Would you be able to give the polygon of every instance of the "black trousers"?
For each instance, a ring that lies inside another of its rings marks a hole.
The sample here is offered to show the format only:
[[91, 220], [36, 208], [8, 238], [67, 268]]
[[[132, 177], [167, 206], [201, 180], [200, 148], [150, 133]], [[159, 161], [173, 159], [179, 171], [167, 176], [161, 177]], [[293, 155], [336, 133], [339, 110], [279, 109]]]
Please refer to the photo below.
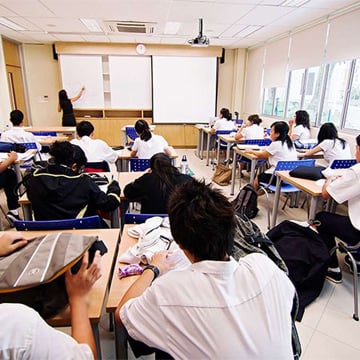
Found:
[[5, 192], [7, 200], [8, 209], [11, 210], [17, 209], [19, 206], [18, 201], [18, 197], [14, 190], [17, 184], [17, 180], [16, 175], [14, 171], [10, 169], [7, 169], [1, 173], [0, 174], [0, 188], [3, 188]]
[[[356, 245], [360, 240], [360, 231], [355, 228], [351, 223], [349, 217], [337, 214], [322, 211], [318, 213], [315, 218], [317, 220], [322, 224], [316, 228], [323, 239], [327, 246], [329, 251], [336, 246], [335, 237], [336, 237], [350, 245]], [[336, 267], [339, 265], [336, 253], [334, 253], [331, 258], [330, 262], [329, 267]], [[355, 256], [355, 260], [359, 261], [359, 257]]]

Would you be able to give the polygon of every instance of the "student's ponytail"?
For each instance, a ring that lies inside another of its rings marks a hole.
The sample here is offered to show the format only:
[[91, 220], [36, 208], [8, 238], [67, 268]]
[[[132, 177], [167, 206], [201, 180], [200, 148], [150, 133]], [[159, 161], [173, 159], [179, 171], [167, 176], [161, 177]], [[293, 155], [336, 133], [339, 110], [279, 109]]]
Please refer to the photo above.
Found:
[[150, 128], [148, 124], [145, 120], [139, 119], [135, 124], [135, 128], [136, 132], [140, 135], [140, 139], [144, 141], [146, 141], [150, 140], [152, 136]]

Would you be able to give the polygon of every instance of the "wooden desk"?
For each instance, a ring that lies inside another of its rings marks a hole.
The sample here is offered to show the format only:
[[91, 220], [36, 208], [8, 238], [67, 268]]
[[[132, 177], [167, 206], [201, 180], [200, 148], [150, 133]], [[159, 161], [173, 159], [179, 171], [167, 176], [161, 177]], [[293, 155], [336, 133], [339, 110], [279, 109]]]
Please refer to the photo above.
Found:
[[[129, 161], [131, 158], [131, 151], [126, 148], [121, 150], [116, 150], [116, 151], [118, 155], [118, 159], [116, 162], [116, 164], [118, 172], [128, 172], [129, 170]], [[171, 153], [170, 158], [172, 159], [173, 165], [175, 160], [177, 157], [178, 159], [178, 155], [176, 152], [174, 148], [170, 147], [171, 151]]]
[[71, 138], [76, 138], [76, 128], [75, 126], [71, 127], [53, 126], [27, 126], [29, 127], [24, 127], [25, 130], [29, 132], [53, 132], [65, 134], [69, 134], [73, 137]]
[[[108, 251], [102, 258], [102, 276], [94, 285], [90, 291], [88, 297], [88, 314], [94, 334], [99, 358], [101, 358], [101, 351], [99, 334], [99, 330], [98, 326], [103, 308], [107, 299], [107, 295], [110, 285], [111, 277], [113, 273], [114, 265], [117, 258], [117, 254], [120, 235], [120, 229], [91, 229], [87, 230], [65, 230], [61, 232], [75, 232], [82, 235], [96, 235], [106, 244]], [[46, 321], [51, 325], [59, 327], [60, 326], [71, 326], [69, 306], [58, 315]], [[57, 231], [50, 231], [33, 231], [21, 232], [25, 238], [30, 238], [47, 234], [51, 232], [59, 232]]]
[[[128, 289], [136, 280], [138, 276], [133, 276], [122, 278], [121, 281], [118, 277], [118, 270], [119, 266], [125, 266], [128, 264], [123, 264], [116, 261], [113, 272], [112, 276], [111, 285], [106, 306], [106, 311], [110, 313], [114, 313], [116, 309], [119, 302], [122, 298]], [[119, 326], [115, 321], [115, 341], [116, 359], [127, 359], [127, 343], [125, 330], [123, 326]], [[119, 248], [118, 256], [124, 253], [128, 248], [136, 243], [138, 240], [129, 236], [127, 230], [135, 225], [126, 224], [124, 227]]]
[[311, 203], [309, 215], [309, 219], [314, 219], [319, 201], [322, 197], [322, 186], [318, 185], [315, 180], [310, 180], [292, 177], [289, 175], [289, 171], [276, 171], [277, 179], [276, 188], [273, 206], [271, 224], [271, 228], [276, 225], [276, 221], [279, 201], [281, 189], [281, 182], [285, 181], [303, 191], [307, 194], [311, 196]]
[[56, 136], [35, 136], [38, 143], [39, 143], [42, 145], [51, 145], [56, 141], [62, 142], [64, 141], [68, 141], [69, 139], [69, 137], [65, 135], [58, 135]]
[[251, 164], [250, 177], [250, 183], [253, 183], [255, 178], [256, 168], [257, 162], [263, 159], [258, 159], [255, 155], [245, 152], [245, 150], [240, 149], [236, 146], [234, 146], [233, 149], [233, 166], [232, 171], [231, 186], [231, 190], [229, 194], [234, 195], [235, 180], [237, 166], [236, 165], [237, 159], [237, 155], [239, 155], [246, 158], [250, 160]]

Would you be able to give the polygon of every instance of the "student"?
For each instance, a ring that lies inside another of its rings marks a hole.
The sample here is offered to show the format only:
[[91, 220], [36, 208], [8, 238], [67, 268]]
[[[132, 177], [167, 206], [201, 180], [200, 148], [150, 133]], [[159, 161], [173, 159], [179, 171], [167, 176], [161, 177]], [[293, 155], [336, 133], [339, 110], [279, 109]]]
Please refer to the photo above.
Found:
[[300, 141], [305, 140], [310, 138], [310, 122], [309, 115], [306, 111], [302, 110], [297, 110], [293, 119], [289, 120], [289, 124], [290, 130], [289, 134], [292, 140], [298, 140]]
[[[15, 303], [10, 304], [6, 303], [0, 304], [0, 319], [5, 326], [0, 327], [0, 359], [16, 359], [20, 358], [33, 359], [92, 359], [97, 358], [95, 342], [87, 311], [87, 295], [93, 285], [101, 276], [101, 255], [97, 252], [91, 265], [88, 268], [88, 253], [84, 256], [82, 264], [77, 274], [72, 275], [70, 270], [66, 273], [65, 282], [69, 299], [72, 337], [49, 326], [36, 311], [24, 305]], [[27, 243], [19, 233], [6, 232], [0, 238], [0, 257], [8, 254]], [[14, 244], [14, 240], [21, 240]]]
[[150, 159], [155, 153], [163, 152], [169, 156], [171, 156], [171, 151], [167, 142], [162, 136], [153, 134], [152, 133], [148, 124], [145, 120], [138, 120], [135, 124], [135, 130], [139, 137], [135, 139], [133, 144], [131, 153], [131, 157], [137, 157], [143, 159]]
[[186, 269], [181, 271], [169, 271], [174, 265], [167, 251], [156, 253], [150, 263], [122, 298], [115, 313], [116, 322], [123, 324], [132, 338], [167, 353], [175, 359], [232, 359], [292, 359], [291, 332], [291, 311], [294, 293], [294, 288], [287, 276], [269, 259], [264, 255], [256, 253], [243, 257], [237, 263], [229, 254], [233, 245], [235, 225], [234, 209], [225, 196], [202, 181], [191, 180], [175, 188], [170, 196], [168, 210], [172, 235], [192, 264]]
[[94, 127], [91, 122], [87, 121], [82, 121], [76, 125], [77, 139], [73, 139], [71, 142], [72, 144], [77, 145], [84, 151], [88, 162], [99, 162], [106, 161], [109, 163], [113, 163], [117, 160], [118, 156], [117, 152], [115, 151], [102, 140], [98, 139], [93, 139], [94, 135]]
[[59, 95], [58, 112], [64, 111], [63, 112], [62, 121], [62, 126], [76, 126], [76, 120], [74, 115], [72, 103], [73, 103], [79, 99], [82, 95], [85, 89], [84, 85], [75, 97], [71, 98], [68, 97], [67, 93], [64, 89], [59, 91]]
[[343, 139], [338, 137], [338, 133], [336, 128], [333, 123], [324, 123], [320, 128], [319, 132], [317, 137], [318, 143], [315, 147], [309, 150], [304, 153], [299, 153], [297, 157], [309, 157], [319, 152], [323, 151], [325, 159], [330, 166], [334, 159], [351, 159], [352, 157], [350, 147], [348, 143]]
[[24, 117], [23, 113], [19, 110], [13, 110], [10, 114], [10, 121], [13, 126], [11, 129], [7, 130], [1, 134], [1, 141], [15, 143], [36, 143], [37, 148], [40, 152], [41, 148], [41, 144], [38, 143], [36, 137], [30, 132], [25, 131], [23, 125], [23, 121]]
[[[257, 176], [254, 181], [254, 186], [257, 190], [259, 187], [259, 183], [262, 182], [268, 183], [270, 180], [274, 170], [278, 161], [290, 161], [297, 160], [297, 153], [294, 146], [292, 141], [288, 134], [289, 130], [289, 127], [287, 123], [283, 121], [276, 121], [271, 126], [270, 137], [272, 141], [270, 145], [263, 150], [259, 151], [250, 149], [246, 149], [245, 152], [255, 155], [259, 159], [268, 159], [269, 163], [271, 167], [263, 173]], [[274, 186], [276, 183], [276, 179], [274, 176], [273, 182]]]
[[[348, 200], [348, 216], [326, 212], [322, 211], [316, 215], [316, 219], [320, 224], [317, 228], [318, 232], [324, 240], [329, 250], [333, 249], [336, 245], [335, 238], [336, 237], [351, 245], [356, 245], [360, 240], [360, 146], [360, 134], [356, 139], [356, 156], [357, 164], [344, 171], [340, 177], [334, 178], [328, 178], [322, 188], [322, 195], [324, 199], [332, 198], [340, 204]], [[327, 277], [330, 281], [337, 283], [342, 283], [342, 275], [340, 270], [336, 253], [334, 253], [331, 258], [328, 270]], [[344, 261], [352, 273], [353, 270], [350, 258], [346, 255]], [[360, 258], [359, 254], [353, 254], [357, 263], [357, 269], [360, 274]]]
[[127, 200], [132, 201], [136, 201], [141, 203], [141, 213], [159, 214], [163, 214], [167, 213], [167, 202], [169, 195], [174, 189], [176, 185], [183, 183], [191, 179], [190, 175], [181, 174], [179, 170], [171, 164], [171, 160], [165, 153], [157, 153], [150, 158], [150, 171], [131, 183], [126, 185], [124, 189], [124, 194]]
[[226, 108], [222, 108], [220, 111], [218, 120], [216, 120], [211, 132], [214, 133], [219, 130], [233, 130], [235, 131], [234, 123], [231, 118], [231, 115], [228, 109]]
[[66, 141], [64, 142], [55, 142], [50, 148], [49, 154], [53, 157], [49, 160], [48, 168], [36, 170], [26, 181], [26, 185], [28, 197], [31, 202], [34, 215], [36, 220], [46, 220], [67, 219], [85, 216], [96, 215], [98, 209], [106, 212], [115, 210], [119, 206], [120, 200], [120, 188], [118, 182], [114, 180], [110, 183], [106, 195], [94, 182], [88, 175], [82, 173], [87, 161], [86, 157], [82, 149], [78, 146]]
[[19, 214], [17, 209], [19, 208], [18, 197], [14, 190], [17, 184], [17, 178], [15, 173], [12, 169], [8, 169], [10, 165], [14, 164], [17, 159], [17, 152], [11, 151], [6, 159], [0, 162], [0, 189], [4, 189], [7, 201], [8, 210], [9, 210], [7, 214], [7, 218], [12, 225], [13, 220], [20, 220]]
[[240, 140], [245, 139], [243, 140], [254, 139], [263, 139], [264, 137], [264, 128], [260, 125], [262, 121], [262, 119], [256, 114], [254, 114], [249, 116], [247, 122], [241, 126], [235, 136], [235, 140]]

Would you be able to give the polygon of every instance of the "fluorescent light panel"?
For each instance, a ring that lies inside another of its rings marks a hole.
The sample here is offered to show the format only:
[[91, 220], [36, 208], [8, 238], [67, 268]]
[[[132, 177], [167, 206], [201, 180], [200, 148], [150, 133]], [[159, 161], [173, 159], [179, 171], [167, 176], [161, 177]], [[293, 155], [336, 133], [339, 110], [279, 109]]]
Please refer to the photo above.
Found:
[[0, 18], [0, 24], [9, 28], [16, 31], [25, 31], [26, 29], [17, 24], [12, 21], [8, 20], [7, 18], [1, 17]]
[[80, 21], [86, 26], [89, 31], [94, 32], [103, 32], [102, 28], [100, 26], [97, 21], [93, 19], [81, 18], [80, 17]]
[[305, 4], [311, 0], [287, 0], [280, 4], [280, 6], [287, 6], [300, 7], [304, 5]]

